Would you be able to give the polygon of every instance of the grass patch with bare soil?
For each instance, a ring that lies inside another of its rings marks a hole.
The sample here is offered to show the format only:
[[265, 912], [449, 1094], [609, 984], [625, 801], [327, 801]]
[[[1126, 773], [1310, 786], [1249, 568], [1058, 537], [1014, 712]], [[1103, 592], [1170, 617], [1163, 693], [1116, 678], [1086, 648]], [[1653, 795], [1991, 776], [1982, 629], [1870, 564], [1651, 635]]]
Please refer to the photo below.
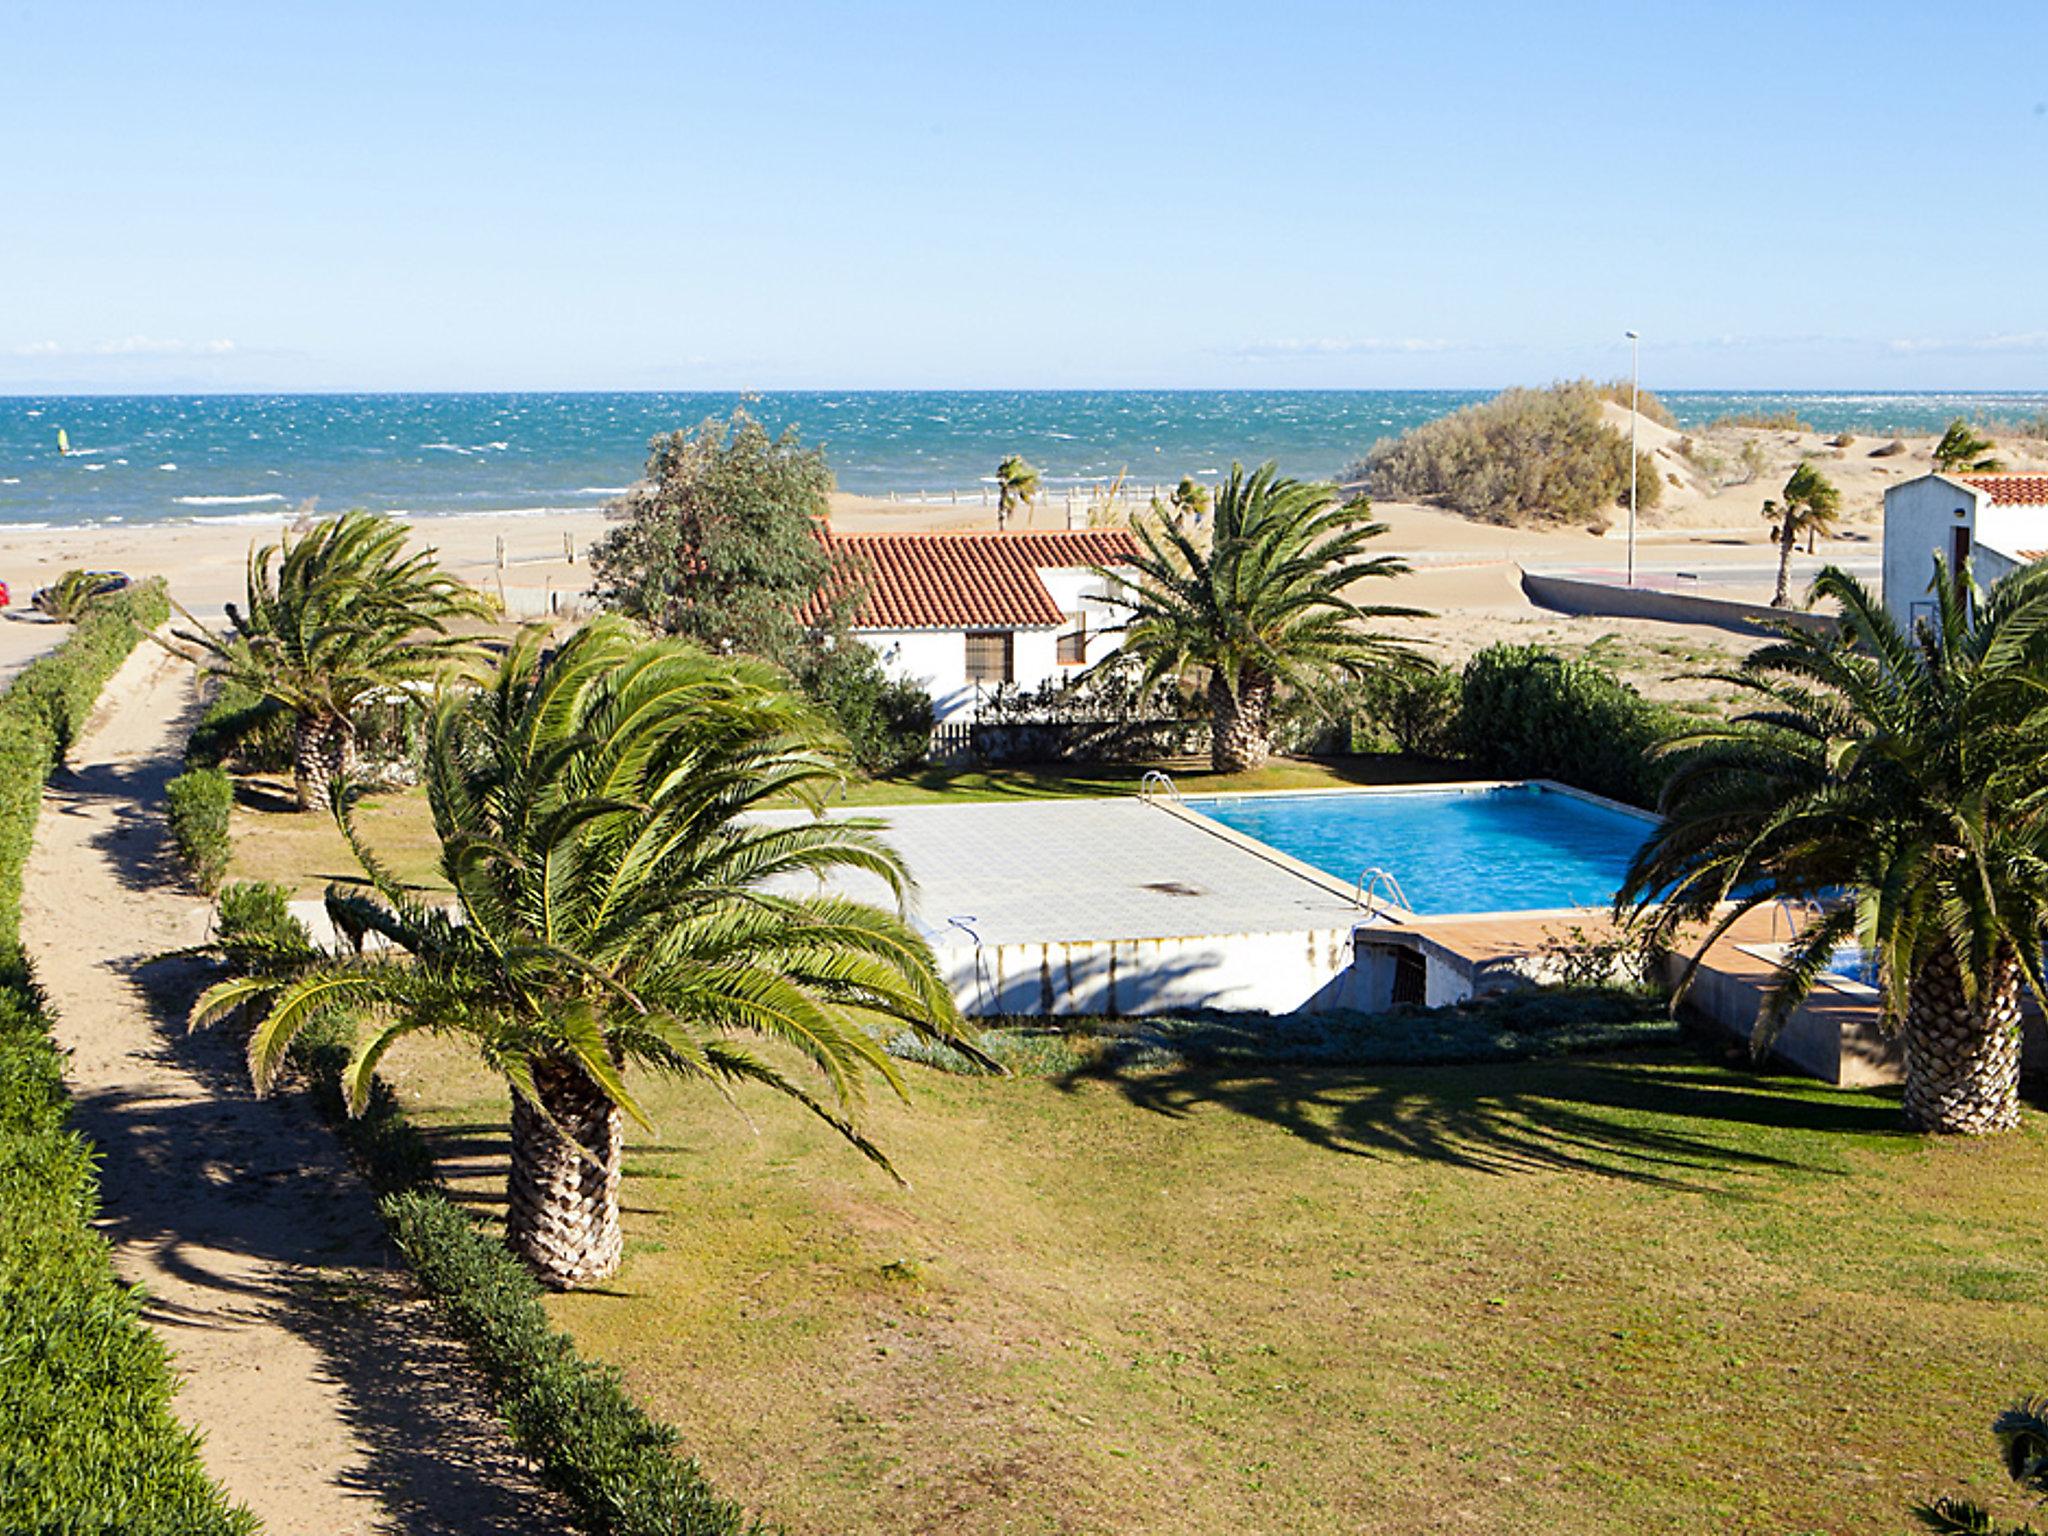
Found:
[[[620, 1365], [635, 1396], [679, 1427], [717, 1485], [800, 1531], [1405, 1531], [1461, 1526], [1498, 1532], [1893, 1531], [1909, 1501], [1943, 1489], [1994, 1490], [1980, 1447], [1984, 1414], [2048, 1376], [2048, 1314], [2015, 1303], [2048, 1285], [2048, 1219], [2034, 1193], [2048, 1172], [2048, 1124], [1985, 1143], [1922, 1140], [1899, 1131], [1895, 1100], [1722, 1067], [1668, 1043], [1618, 1056], [1443, 1067], [1313, 1065], [1217, 1051], [989, 1080], [913, 1069], [914, 1104], [878, 1103], [872, 1127], [912, 1184], [900, 1190], [785, 1107], [749, 1100], [750, 1122], [701, 1093], [647, 1084], [654, 1133], [632, 1141], [627, 1173], [628, 1264], [614, 1284], [549, 1303], [586, 1352]], [[504, 1160], [502, 1094], [462, 1059], [425, 1043], [390, 1058], [391, 1075], [479, 1206], [495, 1211]]]

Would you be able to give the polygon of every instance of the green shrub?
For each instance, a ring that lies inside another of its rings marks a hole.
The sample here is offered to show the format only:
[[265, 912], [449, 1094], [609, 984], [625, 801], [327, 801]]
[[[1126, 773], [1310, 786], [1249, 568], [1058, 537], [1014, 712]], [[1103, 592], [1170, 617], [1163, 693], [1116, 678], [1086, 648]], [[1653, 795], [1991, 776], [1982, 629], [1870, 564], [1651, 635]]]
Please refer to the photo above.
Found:
[[794, 671], [801, 690], [836, 719], [849, 742], [855, 760], [864, 772], [880, 776], [922, 760], [929, 746], [933, 723], [933, 705], [929, 694], [915, 684], [891, 679], [874, 653], [865, 644], [848, 639], [831, 648], [811, 651]]
[[675, 1431], [647, 1417], [626, 1395], [615, 1371], [580, 1358], [570, 1337], [550, 1326], [538, 1282], [513, 1256], [442, 1195], [417, 1191], [388, 1196], [381, 1208], [425, 1289], [471, 1348], [492, 1386], [501, 1412], [520, 1445], [539, 1461], [543, 1481], [567, 1494], [589, 1529], [612, 1536], [726, 1536], [762, 1530], [735, 1505], [715, 1495], [695, 1461], [675, 1455]]
[[1462, 747], [1458, 726], [1461, 686], [1459, 673], [1432, 667], [1424, 671], [1386, 670], [1315, 692], [1288, 694], [1275, 709], [1275, 746], [1279, 750], [1296, 755], [1402, 753], [1438, 758], [1457, 757]]
[[1756, 410], [1725, 414], [1710, 423], [1708, 430], [1733, 428], [1742, 429], [1793, 432], [1808, 432], [1813, 430], [1809, 423], [1788, 406], [1775, 411]]
[[1635, 386], [1629, 378], [1617, 378], [1596, 386], [1599, 397], [1627, 409], [1633, 399], [1636, 412], [1645, 419], [1667, 427], [1676, 428], [1676, 418], [1653, 391]]
[[292, 765], [292, 721], [289, 714], [246, 684], [234, 678], [219, 677], [210, 681], [208, 702], [188, 740], [184, 758], [195, 767], [217, 767], [231, 764], [254, 771], [289, 771]]
[[1549, 778], [1640, 806], [1654, 806], [1666, 771], [1651, 749], [1680, 726], [1677, 713], [1646, 700], [1597, 665], [1529, 646], [1495, 645], [1472, 657], [1462, 678], [1459, 732], [1465, 755], [1485, 771], [1509, 778]]
[[229, 830], [234, 794], [231, 778], [220, 768], [195, 768], [170, 780], [165, 787], [166, 815], [173, 844], [194, 886], [205, 894], [216, 890], [227, 869], [231, 851]]
[[119, 1283], [97, 1230], [98, 1188], [92, 1149], [67, 1123], [60, 1055], [50, 1037], [43, 999], [16, 944], [21, 880], [45, 777], [84, 722], [105, 682], [142, 636], [168, 615], [160, 582], [94, 601], [60, 649], [25, 669], [0, 700], [0, 1063], [0, 1531], [127, 1532], [148, 1536], [250, 1533], [256, 1522], [209, 1481], [199, 1458], [197, 1437], [168, 1411], [174, 1384], [163, 1345], [139, 1319], [140, 1293]]
[[[1600, 409], [1602, 392], [1584, 380], [1539, 390], [1513, 389], [1376, 445], [1356, 471], [1374, 497], [1434, 502], [1471, 517], [1498, 523], [1553, 521], [1590, 524], [1604, 521], [1610, 509], [1626, 502], [1631, 479], [1628, 437], [1608, 424]], [[1639, 454], [1638, 506], [1653, 509], [1661, 498], [1662, 478], [1648, 454]]]

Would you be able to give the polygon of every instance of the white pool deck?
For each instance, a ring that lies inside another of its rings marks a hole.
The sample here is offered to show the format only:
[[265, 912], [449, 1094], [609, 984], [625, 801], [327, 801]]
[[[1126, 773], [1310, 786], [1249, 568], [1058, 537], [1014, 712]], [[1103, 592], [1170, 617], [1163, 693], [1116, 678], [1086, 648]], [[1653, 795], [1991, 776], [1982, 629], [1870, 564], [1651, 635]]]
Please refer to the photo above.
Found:
[[[834, 813], [876, 819], [916, 880], [908, 914], [936, 942], [959, 938], [965, 922], [984, 945], [1165, 938], [1351, 927], [1362, 914], [1340, 883], [1280, 856], [1255, 852], [1246, 839], [1222, 836], [1161, 804], [1128, 797], [875, 807]], [[846, 894], [878, 904], [887, 900], [881, 881], [860, 875], [836, 884]]]

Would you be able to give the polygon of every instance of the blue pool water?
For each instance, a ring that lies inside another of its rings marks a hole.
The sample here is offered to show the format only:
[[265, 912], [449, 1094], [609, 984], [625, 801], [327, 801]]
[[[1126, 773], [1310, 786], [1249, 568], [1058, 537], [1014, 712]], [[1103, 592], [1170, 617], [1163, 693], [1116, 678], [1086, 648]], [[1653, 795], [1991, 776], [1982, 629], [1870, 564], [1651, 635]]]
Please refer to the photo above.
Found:
[[1855, 945], [1847, 945], [1837, 949], [1831, 957], [1828, 968], [1829, 974], [1842, 977], [1872, 988], [1878, 988], [1877, 958]]
[[1187, 800], [1188, 807], [1348, 883], [1370, 866], [1388, 869], [1398, 878], [1410, 909], [1420, 914], [1491, 913], [1606, 906], [1611, 901], [1634, 854], [1654, 827], [1650, 818], [1611, 809], [1531, 784], [1484, 790], [1200, 797]]

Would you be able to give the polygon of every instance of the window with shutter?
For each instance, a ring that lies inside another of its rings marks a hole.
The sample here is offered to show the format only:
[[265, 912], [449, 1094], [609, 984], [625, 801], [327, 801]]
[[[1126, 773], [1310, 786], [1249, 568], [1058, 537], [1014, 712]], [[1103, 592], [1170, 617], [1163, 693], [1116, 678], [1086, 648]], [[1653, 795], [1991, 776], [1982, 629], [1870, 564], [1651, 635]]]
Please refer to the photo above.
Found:
[[1007, 683], [1014, 680], [1014, 652], [1013, 635], [1007, 631], [970, 632], [965, 635], [965, 671], [967, 681], [986, 684]]
[[1085, 665], [1088, 637], [1086, 614], [1078, 614], [1071, 617], [1072, 628], [1058, 637], [1056, 659], [1059, 665], [1072, 666]]

